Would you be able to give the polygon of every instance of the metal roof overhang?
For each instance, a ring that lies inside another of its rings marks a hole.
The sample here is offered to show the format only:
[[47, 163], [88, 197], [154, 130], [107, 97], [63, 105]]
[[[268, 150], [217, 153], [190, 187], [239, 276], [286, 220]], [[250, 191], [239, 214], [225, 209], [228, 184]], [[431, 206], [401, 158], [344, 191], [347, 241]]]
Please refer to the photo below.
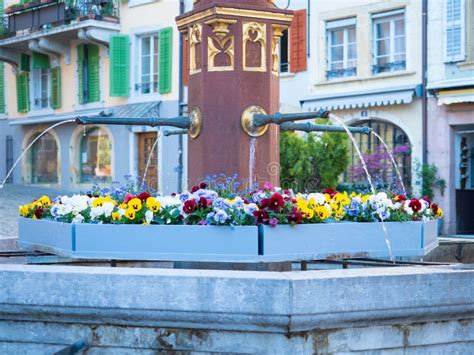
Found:
[[412, 102], [415, 94], [416, 85], [394, 88], [387, 90], [373, 90], [364, 92], [336, 94], [330, 95], [308, 97], [300, 101], [301, 106], [305, 109], [312, 110], [322, 109], [331, 110], [343, 110], [361, 108], [366, 108], [390, 105], [403, 104], [408, 104]]

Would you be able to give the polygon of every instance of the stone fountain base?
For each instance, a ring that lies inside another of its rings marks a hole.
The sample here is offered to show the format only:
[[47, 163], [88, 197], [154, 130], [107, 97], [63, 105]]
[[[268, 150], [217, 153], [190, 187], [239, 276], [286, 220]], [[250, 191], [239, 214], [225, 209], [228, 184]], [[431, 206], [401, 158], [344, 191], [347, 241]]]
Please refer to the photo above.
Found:
[[458, 266], [402, 267], [272, 273], [268, 272], [116, 268], [61, 266], [0, 265], [0, 353], [54, 353], [81, 339], [89, 343], [88, 354], [113, 354], [195, 352], [282, 354], [346, 353], [356, 351], [372, 353], [472, 353], [474, 342], [474, 270]]
[[238, 227], [218, 226], [192, 226], [71, 224], [42, 220], [19, 218], [19, 245], [24, 248], [42, 251], [67, 257], [80, 258], [128, 260], [204, 261], [211, 262], [273, 262], [299, 260], [311, 260], [331, 258], [379, 258], [424, 256], [438, 245], [436, 220], [425, 222], [386, 222], [387, 235], [383, 229], [381, 223], [360, 223], [344, 222], [289, 226], [283, 225], [274, 227], [264, 226], [242, 226]]

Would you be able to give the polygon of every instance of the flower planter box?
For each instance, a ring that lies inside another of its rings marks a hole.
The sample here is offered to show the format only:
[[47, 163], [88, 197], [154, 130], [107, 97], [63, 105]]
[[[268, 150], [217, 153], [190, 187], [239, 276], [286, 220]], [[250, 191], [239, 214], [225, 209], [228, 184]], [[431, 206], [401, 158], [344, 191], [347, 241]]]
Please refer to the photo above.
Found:
[[402, 257], [423, 256], [438, 246], [437, 234], [437, 219], [426, 222], [384, 222], [387, 230], [387, 236], [384, 231], [381, 223], [377, 222], [362, 223], [344, 222], [298, 225], [294, 226], [282, 225], [273, 228], [268, 226], [263, 226], [263, 245], [260, 246], [264, 255], [272, 259], [279, 259], [286, 256], [291, 259], [308, 260], [338, 258], [355, 258], [359, 257], [384, 258], [390, 257], [386, 240], [387, 238], [391, 246], [393, 257]]
[[[137, 260], [200, 261], [226, 262], [231, 261], [244, 262], [307, 260], [334, 258], [344, 258], [371, 257], [386, 258], [390, 256], [381, 223], [362, 223], [342, 222], [292, 226], [280, 225], [273, 228], [268, 226], [246, 226], [238, 227], [216, 226], [132, 225], [69, 224], [50, 221], [19, 218], [19, 245], [25, 248], [48, 252], [67, 257], [98, 259]], [[438, 245], [437, 234], [437, 220], [426, 222], [385, 223], [394, 257], [424, 256]]]
[[204, 226], [150, 225], [128, 225], [70, 224], [44, 220], [38, 220], [19, 218], [19, 245], [25, 248], [48, 252], [67, 257], [98, 259], [139, 260], [170, 260], [191, 261], [239, 260], [243, 260], [253, 257], [258, 254], [258, 227], [254, 226], [230, 227]]

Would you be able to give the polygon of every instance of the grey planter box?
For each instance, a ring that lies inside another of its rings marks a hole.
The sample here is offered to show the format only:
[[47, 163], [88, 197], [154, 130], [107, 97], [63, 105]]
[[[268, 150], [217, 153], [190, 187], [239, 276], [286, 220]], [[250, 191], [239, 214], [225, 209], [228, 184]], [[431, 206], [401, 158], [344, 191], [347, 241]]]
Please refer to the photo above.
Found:
[[438, 246], [437, 231], [437, 219], [426, 222], [384, 222], [387, 230], [387, 236], [384, 231], [381, 223], [375, 222], [364, 223], [344, 222], [313, 224], [291, 226], [287, 225], [272, 227], [264, 226], [263, 241], [263, 254], [272, 259], [278, 259], [284, 256], [294, 259], [309, 260], [333, 258], [355, 258], [359, 257], [386, 258], [390, 256], [386, 240], [390, 243], [393, 257], [401, 257], [423, 256]]
[[254, 226], [230, 227], [205, 226], [147, 225], [110, 225], [88, 224], [68, 224], [45, 220], [38, 220], [19, 218], [19, 245], [25, 248], [49, 252], [68, 257], [100, 259], [135, 260], [165, 260], [196, 261], [237, 260], [246, 260], [258, 254], [258, 227]]
[[[273, 228], [268, 226], [245, 226], [239, 227], [217, 226], [108, 225], [88, 224], [69, 224], [50, 221], [19, 218], [19, 243], [23, 248], [48, 252], [67, 257], [96, 259], [145, 260], [239, 262], [281, 261], [352, 257], [390, 257], [381, 223], [359, 223], [345, 222], [290, 226], [282, 225]], [[392, 255], [396, 257], [423, 256], [437, 246], [437, 221], [423, 222], [385, 223], [392, 250]]]

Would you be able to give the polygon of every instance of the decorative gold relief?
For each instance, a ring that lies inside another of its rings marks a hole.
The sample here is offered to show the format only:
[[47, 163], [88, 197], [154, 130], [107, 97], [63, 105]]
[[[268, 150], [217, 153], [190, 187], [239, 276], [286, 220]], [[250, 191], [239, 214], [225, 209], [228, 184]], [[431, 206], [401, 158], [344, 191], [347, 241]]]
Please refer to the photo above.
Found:
[[231, 24], [235, 24], [237, 20], [221, 19], [213, 19], [205, 23], [213, 28], [213, 32], [217, 37], [208, 37], [208, 71], [232, 71], [234, 68], [234, 36], [229, 34], [230, 32], [228, 28]]
[[253, 127], [253, 116], [256, 114], [267, 114], [263, 108], [259, 106], [248, 106], [243, 112], [241, 118], [241, 125], [243, 129], [246, 133], [252, 137], [259, 137], [266, 133], [268, 129], [268, 124], [261, 127]]
[[243, 22], [243, 71], [253, 71], [266, 72], [266, 24], [262, 24], [255, 22]]
[[190, 49], [189, 53], [190, 61], [190, 75], [192, 75], [201, 72], [201, 68], [202, 64], [201, 61], [202, 55], [201, 57], [202, 47], [201, 49], [202, 41], [202, 27], [200, 24], [196, 24], [189, 29], [189, 43]]
[[201, 112], [199, 108], [196, 107], [192, 109], [193, 110], [189, 113], [189, 117], [191, 122], [190, 128], [188, 130], [188, 134], [192, 139], [196, 139], [199, 135], [201, 130], [202, 124], [202, 116]]
[[272, 47], [272, 74], [279, 76], [280, 64], [280, 39], [282, 35], [284, 30], [285, 30], [289, 27], [286, 26], [278, 25], [272, 25], [273, 32]]

